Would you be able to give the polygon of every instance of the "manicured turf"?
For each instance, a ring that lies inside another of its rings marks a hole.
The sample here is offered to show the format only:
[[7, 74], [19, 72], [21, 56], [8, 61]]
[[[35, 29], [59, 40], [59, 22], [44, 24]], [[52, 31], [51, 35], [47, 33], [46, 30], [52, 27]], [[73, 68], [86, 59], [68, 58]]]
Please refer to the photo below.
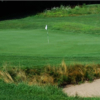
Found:
[[[10, 62], [10, 63], [19, 65], [19, 62], [21, 65], [28, 66], [44, 66], [48, 64], [60, 64], [60, 63], [64, 58], [66, 63], [73, 63], [78, 62], [85, 63], [99, 63], [100, 59], [99, 54], [99, 40], [100, 33], [99, 22], [99, 14], [94, 14], [96, 15], [79, 16], [75, 17], [47, 18], [43, 18], [29, 17], [22, 19], [11, 20], [1, 21], [0, 26], [1, 30], [0, 31], [0, 43], [2, 43], [0, 47], [0, 54], [2, 59], [0, 61], [0, 65], [4, 62]], [[50, 43], [48, 45], [47, 36], [47, 32], [44, 28], [47, 23], [48, 27], [48, 30]]]
[[0, 62], [2, 65], [2, 62], [16, 63], [24, 65], [26, 64], [27, 65], [39, 66], [49, 64], [60, 64], [63, 59], [67, 60], [65, 62], [69, 63], [71, 62], [75, 63], [75, 61], [79, 62], [83, 62], [87, 63], [88, 62], [95, 63], [99, 63], [100, 55], [100, 49], [99, 44], [100, 46], [100, 40], [98, 35], [86, 34], [82, 34], [69, 32], [65, 31], [66, 32], [58, 31], [48, 30], [49, 36], [49, 38], [50, 42], [48, 43], [47, 39], [47, 35], [46, 30], [37, 29], [31, 30], [17, 30], [13, 29], [15, 30], [1, 30], [0, 33], [0, 43], [2, 43], [0, 47], [1, 51], [0, 49], [1, 60]]
[[[100, 18], [100, 14], [97, 14], [93, 15], [81, 16], [73, 17], [63, 17], [47, 18], [43, 18], [33, 17], [33, 16], [21, 19], [0, 21], [0, 44], [1, 42], [0, 49], [0, 65], [1, 65], [5, 62], [12, 63], [10, 64], [17, 65], [21, 65], [29, 67], [37, 66], [41, 68], [42, 66], [46, 66], [48, 64], [55, 65], [60, 64], [63, 59], [64, 59], [67, 64], [72, 63], [77, 63], [75, 62], [82, 63], [99, 63], [100, 59], [99, 54], [99, 41], [100, 27], [99, 29], [100, 23]], [[48, 27], [48, 30], [50, 42], [48, 45], [47, 36], [47, 32], [44, 28], [47, 23]]]

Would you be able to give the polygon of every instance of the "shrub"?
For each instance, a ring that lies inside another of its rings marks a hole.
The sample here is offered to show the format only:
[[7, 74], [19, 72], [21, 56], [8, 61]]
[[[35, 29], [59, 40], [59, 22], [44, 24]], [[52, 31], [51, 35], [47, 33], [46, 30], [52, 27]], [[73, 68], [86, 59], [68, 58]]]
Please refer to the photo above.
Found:
[[79, 6], [75, 6], [75, 10], [79, 10], [81, 8]]

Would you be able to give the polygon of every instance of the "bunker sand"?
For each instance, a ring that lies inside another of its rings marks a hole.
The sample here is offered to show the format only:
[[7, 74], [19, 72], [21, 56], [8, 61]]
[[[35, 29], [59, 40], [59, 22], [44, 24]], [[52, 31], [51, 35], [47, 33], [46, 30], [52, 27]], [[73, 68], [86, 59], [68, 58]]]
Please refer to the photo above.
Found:
[[76, 96], [76, 94], [81, 97], [100, 97], [100, 79], [97, 79], [92, 82], [91, 83], [87, 82], [83, 83], [79, 85], [68, 85], [64, 88], [63, 89], [64, 93], [67, 93], [68, 96]]

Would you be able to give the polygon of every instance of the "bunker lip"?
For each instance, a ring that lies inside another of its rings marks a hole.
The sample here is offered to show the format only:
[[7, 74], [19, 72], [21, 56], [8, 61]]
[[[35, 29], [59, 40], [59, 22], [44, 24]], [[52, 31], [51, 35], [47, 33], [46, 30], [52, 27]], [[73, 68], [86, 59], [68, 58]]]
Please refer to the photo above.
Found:
[[75, 98], [76, 95], [82, 97], [100, 97], [100, 79], [97, 79], [92, 82], [87, 82], [86, 80], [86, 82], [79, 85], [68, 85], [63, 88], [63, 92], [66, 93], [67, 93], [68, 96], [74, 96]]

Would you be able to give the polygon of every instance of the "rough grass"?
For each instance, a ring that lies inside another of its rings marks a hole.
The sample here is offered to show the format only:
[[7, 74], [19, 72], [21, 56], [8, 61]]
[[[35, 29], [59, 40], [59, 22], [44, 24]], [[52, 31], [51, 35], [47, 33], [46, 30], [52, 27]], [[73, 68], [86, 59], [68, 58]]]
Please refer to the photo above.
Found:
[[98, 64], [89, 64], [83, 65], [81, 64], [67, 65], [66, 64], [63, 60], [62, 63], [62, 64], [58, 66], [53, 66], [49, 65], [44, 68], [45, 69], [40, 68], [42, 69], [30, 68], [25, 68], [13, 66], [12, 68], [12, 66], [5, 63], [1, 69], [0, 74], [0, 78], [4, 80], [5, 82], [10, 83], [8, 82], [12, 83], [16, 83], [17, 84], [22, 82], [26, 83], [30, 85], [38, 84], [39, 85], [45, 85], [49, 84], [53, 85], [62, 86], [69, 84], [78, 84], [80, 82], [89, 81], [93, 81], [95, 79], [100, 78], [100, 65]]
[[61, 88], [59, 88], [60, 85], [60, 87], [71, 83], [72, 84], [77, 84], [81, 82], [81, 83], [85, 81], [85, 80], [90, 81], [92, 81], [97, 78], [100, 78], [100, 65], [84, 65], [80, 64], [74, 65], [69, 65], [71, 66], [66, 65], [64, 61], [62, 61], [62, 64], [57, 67], [52, 67], [49, 65], [44, 69], [40, 71], [36, 69], [22, 69], [19, 67], [13, 67], [10, 65], [4, 64], [2, 69], [0, 71], [0, 99], [7, 100], [46, 100], [44, 99], [49, 100], [70, 100], [98, 100], [100, 99], [96, 97], [88, 98], [83, 98], [76, 95], [75, 97], [69, 97], [65, 94], [63, 93]]
[[54, 86], [44, 86], [46, 87], [42, 86], [42, 87], [36, 85], [32, 86], [27, 86], [27, 85], [23, 83], [17, 84], [19, 85], [11, 84], [7, 84], [0, 80], [0, 99], [3, 100], [52, 100], [50, 99], [55, 100], [59, 98], [59, 100], [65, 99], [66, 100], [66, 98], [67, 96], [61, 91], [62, 90]]
[[68, 22], [66, 23], [64, 22], [60, 22], [55, 24], [54, 23], [53, 28], [57, 30], [61, 30], [64, 31], [62, 30], [66, 31], [75, 32], [82, 33], [93, 34], [91, 33], [99, 34], [100, 32], [100, 28], [96, 26], [95, 27], [93, 26], [88, 25], [81, 23], [83, 24], [79, 23], [75, 23], [71, 22], [72, 23]]
[[65, 94], [63, 93], [61, 89], [55, 86], [47, 85], [49, 86], [41, 86], [43, 87], [35, 85], [33, 86], [29, 86], [23, 83], [17, 84], [19, 85], [11, 84], [7, 84], [1, 80], [0, 81], [0, 99], [3, 100], [52, 100], [50, 99], [55, 100], [99, 100], [99, 98], [94, 98], [96, 97], [92, 98], [82, 98], [77, 96], [75, 97], [69, 97]]
[[45, 10], [43, 13], [39, 13], [38, 15], [35, 16], [42, 17], [57, 17], [72, 16], [87, 15], [92, 14], [96, 14], [100, 13], [100, 5], [99, 4], [96, 4], [92, 5], [81, 5], [83, 6], [78, 5], [73, 8], [72, 8], [69, 6], [65, 6], [61, 5], [60, 7], [54, 7], [49, 10]]

